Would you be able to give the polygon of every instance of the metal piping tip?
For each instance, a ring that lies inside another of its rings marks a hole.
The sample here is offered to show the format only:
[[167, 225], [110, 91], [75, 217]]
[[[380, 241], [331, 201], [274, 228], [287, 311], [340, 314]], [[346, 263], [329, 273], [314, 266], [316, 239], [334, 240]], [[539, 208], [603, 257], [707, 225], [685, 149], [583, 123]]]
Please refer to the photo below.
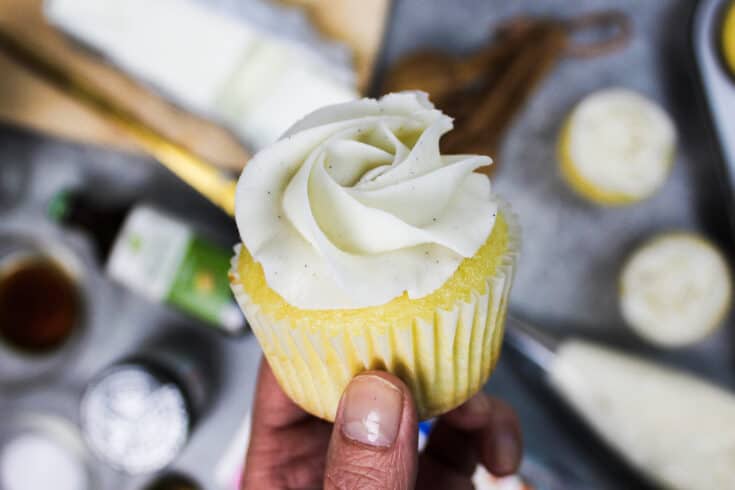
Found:
[[543, 370], [548, 372], [555, 357], [560, 344], [560, 340], [514, 317], [509, 316], [506, 321], [504, 342]]

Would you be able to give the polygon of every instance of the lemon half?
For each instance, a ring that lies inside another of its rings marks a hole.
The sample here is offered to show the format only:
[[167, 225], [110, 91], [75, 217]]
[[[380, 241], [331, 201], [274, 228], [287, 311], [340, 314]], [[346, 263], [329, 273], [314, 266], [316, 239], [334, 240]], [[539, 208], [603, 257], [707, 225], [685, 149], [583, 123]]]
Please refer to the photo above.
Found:
[[622, 272], [620, 281], [621, 289], [620, 302], [622, 314], [630, 327], [644, 338], [659, 346], [672, 347], [684, 346], [700, 340], [715, 330], [721, 323], [731, 304], [732, 285], [727, 263], [718, 249], [703, 237], [690, 233], [667, 233], [653, 239], [632, 254]]
[[675, 151], [676, 136], [674, 124], [668, 114], [656, 104], [638, 93], [626, 89], [614, 88], [596, 92], [583, 99], [573, 110], [563, 127], [559, 142], [559, 154], [561, 174], [573, 190], [583, 197], [598, 204], [614, 206], [634, 203], [649, 197], [662, 186], [669, 174]]
[[721, 41], [722, 43], [722, 52], [724, 60], [732, 75], [735, 76], [735, 1], [731, 1], [726, 9], [723, 20]]

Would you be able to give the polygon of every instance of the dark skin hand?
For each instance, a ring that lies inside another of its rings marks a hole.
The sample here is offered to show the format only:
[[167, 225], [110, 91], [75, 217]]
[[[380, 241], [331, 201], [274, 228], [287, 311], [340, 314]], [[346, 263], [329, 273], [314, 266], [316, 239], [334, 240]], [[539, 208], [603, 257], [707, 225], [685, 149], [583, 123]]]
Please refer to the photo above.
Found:
[[522, 448], [519, 423], [513, 411], [506, 403], [480, 392], [463, 405], [439, 418], [422, 453], [417, 452], [418, 422], [414, 403], [409, 391], [400, 379], [388, 373], [374, 371], [362, 373], [353, 379], [341, 399], [335, 423], [331, 424], [308, 414], [292, 402], [281, 389], [267, 363], [262, 361], [254, 405], [252, 434], [243, 477], [243, 489], [271, 490], [296, 489], [422, 489], [455, 490], [472, 489], [471, 477], [477, 464], [482, 464], [493, 474], [500, 476], [515, 473], [520, 463]]

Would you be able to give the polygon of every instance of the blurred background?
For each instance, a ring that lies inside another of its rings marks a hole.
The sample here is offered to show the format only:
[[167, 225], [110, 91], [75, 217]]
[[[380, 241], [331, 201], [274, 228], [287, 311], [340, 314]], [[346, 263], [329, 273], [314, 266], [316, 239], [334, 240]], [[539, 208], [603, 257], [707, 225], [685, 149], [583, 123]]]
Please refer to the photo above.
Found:
[[[527, 453], [519, 476], [498, 481], [486, 474], [475, 475], [477, 488], [735, 488], [735, 466], [726, 457], [735, 453], [735, 349], [730, 308], [732, 241], [732, 175], [735, 167], [735, 3], [728, 0], [585, 1], [417, 0], [0, 0], [0, 490], [56, 489], [236, 488], [250, 428], [249, 412], [260, 350], [230, 294], [226, 275], [232, 246], [239, 241], [232, 217], [208, 200], [245, 166], [249, 155], [276, 139], [292, 123], [318, 106], [401, 89], [425, 89], [437, 106], [455, 118], [457, 136], [442, 142], [447, 152], [486, 152], [496, 160], [490, 172], [495, 190], [514, 205], [523, 231], [522, 255], [511, 298], [508, 344], [486, 390], [509, 401], [520, 414]], [[215, 166], [187, 174], [192, 160]]]

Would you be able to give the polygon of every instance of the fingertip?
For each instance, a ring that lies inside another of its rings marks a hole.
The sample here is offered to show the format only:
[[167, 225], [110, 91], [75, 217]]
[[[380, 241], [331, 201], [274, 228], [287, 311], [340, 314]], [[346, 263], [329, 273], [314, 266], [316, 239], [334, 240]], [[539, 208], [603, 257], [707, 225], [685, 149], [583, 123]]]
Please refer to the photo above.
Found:
[[507, 476], [516, 473], [520, 466], [522, 455], [522, 443], [518, 434], [513, 431], [507, 430], [501, 430], [488, 441], [487, 448], [487, 454], [483, 454], [483, 463], [490, 472], [497, 476]]
[[511, 407], [501, 400], [493, 399], [493, 408], [487, 432], [487, 436], [482, 447], [482, 460], [486, 467], [494, 474], [498, 476], [504, 476], [517, 472], [521, 462], [523, 449], [522, 437], [518, 417]]
[[495, 400], [491, 399], [488, 395], [482, 392], [479, 392], [458, 407], [442, 415], [441, 419], [457, 429], [468, 431], [482, 428], [488, 424], [493, 410], [493, 405]]
[[415, 480], [417, 461], [417, 417], [410, 391], [400, 379], [387, 373], [375, 371], [358, 374], [347, 386], [341, 398], [328, 451], [325, 473], [325, 488], [411, 488]]
[[274, 389], [279, 390], [281, 389], [276, 377], [272, 370], [268, 361], [265, 357], [262, 357], [259, 366], [257, 381], [259, 387], [269, 391]]
[[458, 430], [478, 434], [479, 451], [480, 460], [487, 469], [497, 476], [503, 476], [515, 473], [520, 465], [522, 454], [522, 442], [520, 424], [515, 411], [504, 401], [479, 392], [462, 405], [442, 416], [442, 421]]
[[489, 416], [493, 408], [493, 401], [488, 395], [481, 391], [480, 391], [456, 409], [454, 411], [465, 417], [476, 416], [485, 417]]
[[[415, 402], [411, 391], [403, 380], [391, 373], [385, 371], [375, 370], [371, 370], [362, 372], [355, 376], [350, 382], [348, 386], [366, 376], [375, 377], [389, 384], [401, 393], [403, 405], [402, 408], [402, 418], [406, 423], [418, 426], [418, 419]], [[340, 402], [340, 410], [342, 405]]]
[[281, 387], [266, 359], [262, 358], [260, 365], [255, 396], [253, 403], [253, 417], [259, 420], [258, 426], [254, 430], [262, 428], [279, 428], [309, 417], [308, 414], [291, 400]]
[[368, 376], [379, 378], [384, 381], [390, 384], [400, 391], [408, 401], [412, 402], [412, 397], [410, 389], [407, 386], [399, 377], [389, 372], [377, 370], [370, 370], [368, 371], [364, 371], [356, 375], [350, 382], [350, 384], [363, 377]]
[[343, 435], [352, 442], [356, 442], [368, 446], [384, 448], [392, 447], [397, 437], [403, 416], [404, 404], [404, 394], [400, 387], [383, 377], [372, 374], [366, 374], [354, 378], [347, 387], [342, 397], [340, 409], [335, 424], [340, 428]]

